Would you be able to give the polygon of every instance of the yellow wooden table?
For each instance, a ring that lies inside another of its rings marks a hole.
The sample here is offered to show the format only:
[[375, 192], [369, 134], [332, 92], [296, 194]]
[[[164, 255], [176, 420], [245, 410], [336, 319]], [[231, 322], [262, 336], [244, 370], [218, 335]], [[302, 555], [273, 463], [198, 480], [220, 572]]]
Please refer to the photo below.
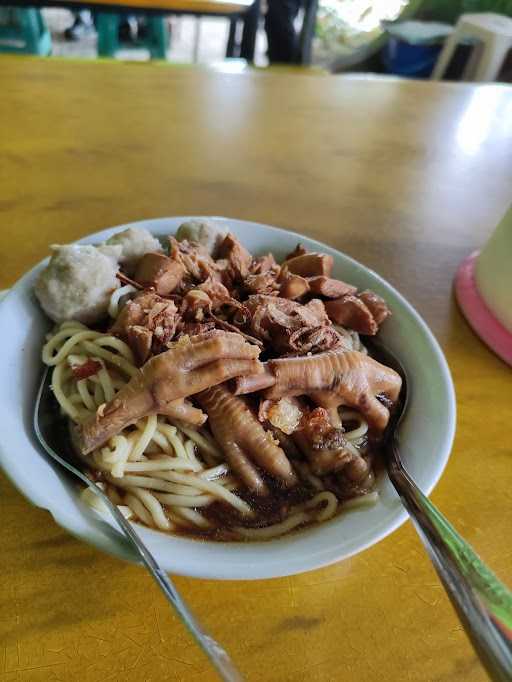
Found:
[[[502, 578], [512, 584], [512, 455], [509, 432], [512, 372], [471, 333], [456, 307], [450, 287], [459, 260], [486, 240], [512, 198], [512, 89], [496, 85], [471, 86], [397, 81], [379, 82], [264, 74], [236, 76], [156, 67], [1, 58], [0, 139], [0, 287], [7, 287], [48, 252], [49, 243], [70, 241], [101, 228], [148, 217], [185, 214], [219, 214], [280, 225], [328, 242], [380, 272], [403, 292], [431, 325], [446, 353], [455, 379], [459, 414], [454, 454], [432, 498]], [[486, 678], [409, 522], [390, 537], [360, 555], [325, 569], [287, 579], [225, 583], [178, 578], [176, 583], [202, 621], [224, 643], [250, 682], [480, 682]], [[144, 570], [108, 557], [68, 536], [44, 511], [33, 507], [3, 478], [0, 493], [0, 682], [213, 681], [216, 677]]]

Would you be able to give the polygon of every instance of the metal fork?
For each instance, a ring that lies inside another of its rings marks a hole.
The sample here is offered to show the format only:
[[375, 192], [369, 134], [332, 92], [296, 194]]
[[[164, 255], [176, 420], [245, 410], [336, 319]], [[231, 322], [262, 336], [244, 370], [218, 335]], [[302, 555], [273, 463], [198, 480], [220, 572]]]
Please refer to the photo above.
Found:
[[228, 682], [244, 682], [241, 674], [237, 671], [228, 655], [221, 645], [206, 632], [193, 615], [180, 596], [171, 580], [152, 555], [130, 523], [102, 490], [83, 473], [80, 463], [76, 457], [68, 437], [66, 443], [60, 443], [57, 447], [64, 457], [57, 453], [52, 444], [58, 431], [58, 413], [55, 409], [51, 392], [50, 369], [46, 367], [37, 394], [33, 422], [35, 434], [43, 450], [59, 464], [77, 477], [97, 494], [107, 506], [120, 529], [139, 556], [141, 560], [196, 641], [208, 657], [222, 679]]
[[433, 504], [421, 491], [405, 469], [400, 454], [400, 424], [407, 408], [408, 394], [407, 374], [398, 359], [386, 347], [373, 342], [368, 346], [382, 361], [400, 374], [403, 382], [400, 400], [386, 431], [384, 447], [386, 468], [390, 479], [408, 512], [466, 632], [491, 679], [501, 682], [510, 682], [512, 678], [512, 593], [494, 574]]

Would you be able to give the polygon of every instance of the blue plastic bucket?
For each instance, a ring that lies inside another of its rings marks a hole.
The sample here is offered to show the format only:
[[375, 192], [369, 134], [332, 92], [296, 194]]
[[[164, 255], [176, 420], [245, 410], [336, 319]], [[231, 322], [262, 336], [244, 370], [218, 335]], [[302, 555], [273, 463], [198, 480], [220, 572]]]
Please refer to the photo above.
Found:
[[441, 50], [443, 44], [430, 44], [426, 45], [418, 44], [411, 44], [391, 36], [383, 50], [382, 60], [388, 72], [393, 74], [414, 77], [426, 77], [430, 76]]

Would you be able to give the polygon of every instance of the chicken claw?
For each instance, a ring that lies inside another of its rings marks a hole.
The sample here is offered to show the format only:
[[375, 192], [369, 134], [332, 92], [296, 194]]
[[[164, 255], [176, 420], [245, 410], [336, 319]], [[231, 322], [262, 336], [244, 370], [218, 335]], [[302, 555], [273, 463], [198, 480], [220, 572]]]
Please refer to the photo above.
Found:
[[269, 492], [254, 464], [274, 477], [287, 487], [294, 485], [298, 481], [288, 459], [284, 452], [265, 429], [242, 399], [233, 395], [225, 386], [214, 386], [196, 396], [199, 404], [208, 414], [210, 427], [217, 441], [222, 448], [231, 467], [248, 488], [257, 494], [263, 495]]
[[182, 418], [188, 414], [195, 424], [205, 420], [201, 413], [182, 399], [235, 377], [262, 372], [262, 366], [257, 358], [261, 349], [248, 343], [239, 334], [219, 331], [215, 331], [178, 342], [167, 351], [153, 357], [142, 366], [138, 372], [116, 395], [111, 401], [99, 407], [96, 413], [89, 421], [78, 427], [77, 442], [81, 453], [86, 454], [100, 446], [127, 426], [148, 415], [159, 414]]
[[387, 402], [396, 403], [401, 387], [401, 378], [395, 371], [361, 352], [336, 349], [312, 356], [271, 360], [264, 364], [264, 372], [254, 377], [246, 376], [237, 381], [236, 394], [242, 394], [265, 389], [265, 397], [272, 400], [288, 397], [304, 395], [308, 396], [317, 404], [329, 410], [335, 409], [341, 405], [349, 406], [359, 411], [367, 420], [371, 427], [380, 432], [384, 431], [389, 419], [389, 411], [379, 398], [384, 397]]

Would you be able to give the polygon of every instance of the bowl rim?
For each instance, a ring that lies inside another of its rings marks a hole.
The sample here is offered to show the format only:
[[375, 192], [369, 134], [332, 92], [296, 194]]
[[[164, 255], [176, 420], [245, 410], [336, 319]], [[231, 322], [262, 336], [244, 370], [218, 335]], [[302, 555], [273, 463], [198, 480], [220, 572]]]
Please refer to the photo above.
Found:
[[[168, 226], [168, 233], [175, 227], [170, 222], [178, 225], [182, 222], [193, 219], [222, 221], [241, 228], [263, 228], [287, 239], [291, 237], [341, 259], [354, 268], [374, 278], [383, 288], [387, 289], [395, 296], [422, 333], [435, 359], [447, 406], [447, 427], [427, 485], [423, 487], [423, 492], [428, 496], [437, 484], [448, 462], [453, 444], [456, 426], [456, 402], [454, 385], [446, 359], [437, 340], [419, 313], [395, 287], [373, 270], [343, 252], [320, 241], [294, 231], [257, 222], [218, 216], [171, 216], [151, 218], [119, 225], [92, 233], [71, 243], [78, 244], [99, 243], [115, 233], [133, 227], [148, 229], [157, 235], [165, 234], [164, 226]], [[164, 569], [184, 576], [212, 579], [265, 579], [292, 575], [321, 568], [353, 556], [378, 543], [399, 528], [410, 517], [402, 506], [385, 526], [341, 553], [330, 550], [287, 560], [284, 566], [282, 557], [272, 561], [267, 558], [263, 566], [244, 563], [230, 565], [228, 558], [221, 569], [197, 560], [177, 566], [161, 560]], [[111, 529], [110, 536], [96, 532], [91, 533], [92, 524], [85, 529], [70, 526], [69, 518], [58, 509], [49, 509], [23, 487], [9, 469], [9, 457], [3, 446], [0, 435], [0, 465], [11, 482], [31, 503], [50, 512], [57, 524], [76, 537], [112, 555], [131, 561], [138, 561], [129, 543], [117, 530]], [[37, 270], [43, 267], [49, 256], [35, 265], [17, 280], [0, 304], [0, 319], [4, 303], [9, 300], [13, 292], [22, 292]], [[277, 538], [272, 541], [243, 543], [238, 546], [255, 548], [284, 542], [284, 538]], [[222, 552], [222, 548], [240, 543], [231, 543], [189, 541], [214, 546]], [[147, 536], [174, 537], [137, 525]], [[307, 532], [314, 533], [316, 527], [285, 536], [289, 538]]]

